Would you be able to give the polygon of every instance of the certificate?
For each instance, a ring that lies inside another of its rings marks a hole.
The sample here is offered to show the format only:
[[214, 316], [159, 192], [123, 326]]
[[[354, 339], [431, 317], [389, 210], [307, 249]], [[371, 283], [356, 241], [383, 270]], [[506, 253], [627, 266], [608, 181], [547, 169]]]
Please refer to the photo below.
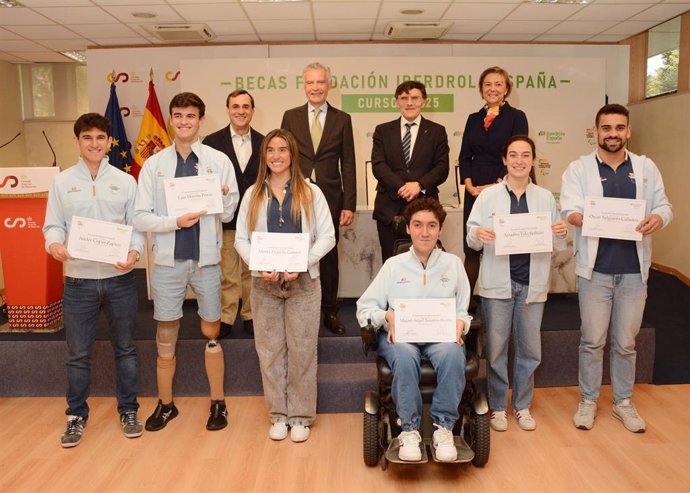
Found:
[[73, 216], [68, 237], [67, 248], [70, 255], [74, 258], [112, 264], [119, 262], [126, 262], [128, 255], [132, 231], [132, 226], [77, 216]]
[[551, 212], [537, 212], [501, 215], [494, 216], [494, 231], [496, 235], [495, 244], [495, 255], [502, 255], [549, 252], [553, 252], [553, 240], [551, 226]]
[[308, 260], [310, 237], [308, 233], [281, 233], [253, 232], [251, 236], [251, 244], [249, 268], [253, 271], [306, 272], [308, 267]]
[[456, 342], [456, 298], [431, 298], [429, 299], [398, 299], [394, 301], [395, 327], [395, 342], [419, 343]]
[[635, 230], [635, 229], [645, 216], [646, 200], [613, 198], [586, 196], [583, 217], [582, 235], [586, 236], [615, 239], [640, 241], [643, 235]]
[[223, 213], [222, 191], [218, 174], [211, 174], [205, 175], [165, 179], [164, 185], [168, 216], [178, 217], [184, 214], [192, 212], [198, 212], [205, 210], [208, 214]]

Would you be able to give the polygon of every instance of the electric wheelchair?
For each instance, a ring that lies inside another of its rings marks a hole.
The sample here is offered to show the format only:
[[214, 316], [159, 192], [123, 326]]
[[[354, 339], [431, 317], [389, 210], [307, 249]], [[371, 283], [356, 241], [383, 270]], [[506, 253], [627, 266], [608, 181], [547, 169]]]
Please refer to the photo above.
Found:
[[[420, 426], [422, 460], [417, 462], [402, 461], [398, 456], [399, 445], [397, 437], [402, 430], [396, 413], [395, 404], [392, 399], [392, 371], [384, 358], [379, 355], [376, 359], [378, 391], [367, 391], [365, 396], [363, 418], [363, 457], [366, 465], [372, 467], [380, 463], [382, 468], [387, 469], [389, 463], [419, 464], [428, 462], [427, 448], [431, 450], [432, 459], [437, 463], [434, 448], [431, 444], [434, 429], [430, 411], [432, 397], [436, 384], [436, 374], [430, 362], [422, 358], [420, 388], [423, 403], [421, 428]], [[459, 407], [459, 418], [453, 430], [454, 439], [458, 454], [455, 463], [471, 462], [478, 467], [482, 467], [488, 462], [490, 449], [490, 416], [488, 402], [484, 391], [485, 381], [479, 378], [481, 339], [481, 322], [475, 315], [465, 339], [466, 359], [466, 383]], [[360, 329], [364, 354], [376, 349], [378, 329], [369, 324]], [[411, 243], [409, 240], [396, 240], [395, 249], [396, 254], [406, 251]]]

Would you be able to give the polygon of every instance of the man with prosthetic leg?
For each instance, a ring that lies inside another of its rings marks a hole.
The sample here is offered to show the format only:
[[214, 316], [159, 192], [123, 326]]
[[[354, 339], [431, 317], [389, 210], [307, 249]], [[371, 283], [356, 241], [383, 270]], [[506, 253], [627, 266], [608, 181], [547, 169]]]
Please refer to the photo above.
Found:
[[[175, 350], [187, 285], [196, 293], [202, 335], [208, 339], [205, 350], [205, 365], [210, 388], [211, 408], [206, 428], [210, 430], [218, 430], [227, 426], [227, 411], [223, 392], [224, 362], [222, 347], [216, 340], [220, 331], [221, 308], [220, 302], [221, 273], [219, 264], [222, 241], [221, 222], [230, 222], [237, 206], [239, 195], [233, 168], [227, 155], [199, 142], [199, 129], [204, 120], [205, 106], [202, 100], [194, 93], [180, 93], [171, 100], [169, 108], [174, 137], [173, 144], [148, 159], [140, 174], [135, 211], [134, 225], [136, 229], [152, 233], [155, 262], [151, 281], [154, 304], [154, 318], [157, 322], [157, 380], [159, 396], [158, 406], [145, 423], [146, 430], [158, 431], [179, 414], [173, 400], [173, 382], [176, 366]], [[178, 217], [168, 215], [163, 183], [165, 179], [217, 174], [222, 188], [223, 213], [209, 214], [204, 211], [186, 213]]]

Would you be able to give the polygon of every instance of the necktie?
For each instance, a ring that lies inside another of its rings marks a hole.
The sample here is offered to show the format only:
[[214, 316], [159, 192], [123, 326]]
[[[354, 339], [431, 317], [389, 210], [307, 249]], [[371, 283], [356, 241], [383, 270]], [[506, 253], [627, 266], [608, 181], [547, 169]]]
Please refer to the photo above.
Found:
[[405, 123], [406, 130], [404, 135], [402, 139], [402, 151], [404, 160], [406, 166], [409, 165], [411, 157], [410, 155], [411, 141], [411, 127], [415, 125], [414, 121], [413, 123]]
[[311, 129], [311, 137], [313, 145], [314, 151], [316, 154], [322, 135], [322, 130], [321, 123], [319, 117], [321, 110], [320, 108], [314, 108], [314, 118]]

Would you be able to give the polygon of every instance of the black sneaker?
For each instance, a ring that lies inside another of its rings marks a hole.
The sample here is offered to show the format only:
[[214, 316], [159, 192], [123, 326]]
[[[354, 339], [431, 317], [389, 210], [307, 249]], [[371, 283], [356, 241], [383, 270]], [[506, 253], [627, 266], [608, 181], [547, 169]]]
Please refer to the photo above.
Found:
[[61, 438], [61, 444], [63, 448], [69, 448], [77, 446], [80, 442], [86, 425], [86, 421], [83, 417], [71, 415], [68, 418], [66, 429]]
[[146, 420], [145, 427], [146, 431], [157, 431], [163, 429], [169, 421], [173, 419], [178, 415], [178, 411], [173, 402], [168, 405], [163, 405], [161, 400], [159, 399], [156, 409], [150, 417]]
[[120, 416], [120, 420], [124, 435], [128, 438], [133, 438], [140, 437], [143, 433], [143, 427], [138, 419], [136, 410], [129, 410], [124, 412]]
[[206, 425], [206, 429], [211, 431], [215, 431], [220, 430], [226, 427], [228, 423], [227, 418], [227, 408], [225, 402], [220, 400], [216, 400], [211, 402], [210, 414]]

